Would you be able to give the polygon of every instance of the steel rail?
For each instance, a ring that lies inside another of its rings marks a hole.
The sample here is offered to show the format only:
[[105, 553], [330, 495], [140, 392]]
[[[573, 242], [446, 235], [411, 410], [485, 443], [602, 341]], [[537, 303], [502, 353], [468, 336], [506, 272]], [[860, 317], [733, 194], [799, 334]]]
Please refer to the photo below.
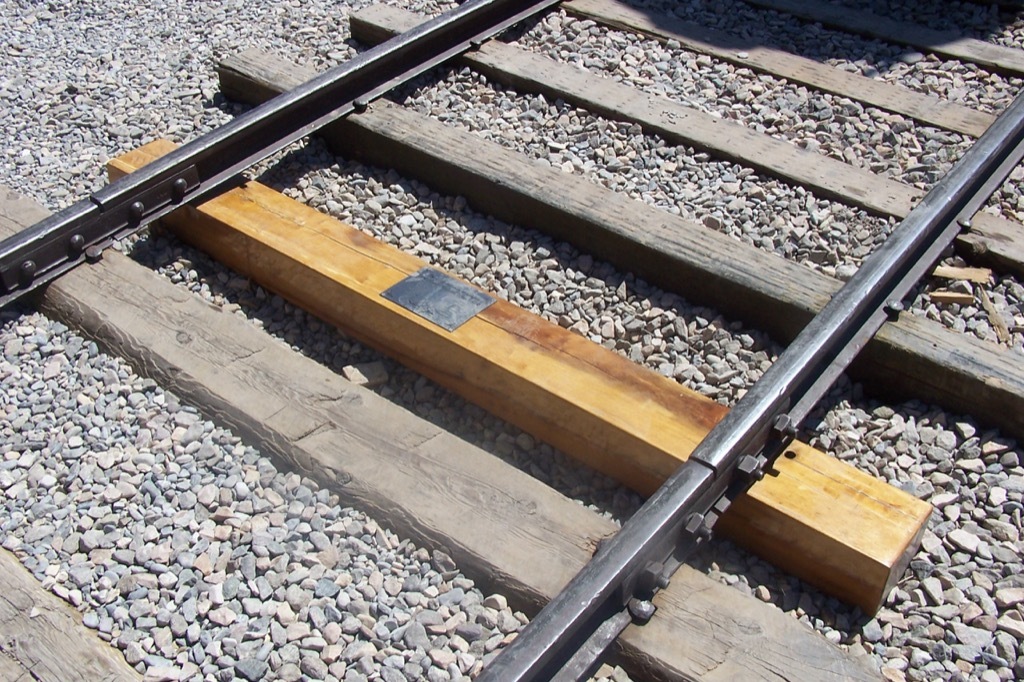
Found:
[[[666, 482], [519, 635], [479, 676], [480, 682], [506, 682], [578, 678], [587, 671], [575, 651], [581, 644], [590, 650], [590, 666], [626, 625], [622, 613], [631, 613], [634, 622], [644, 622], [654, 611], [650, 598], [672, 574], [664, 567], [707, 537], [721, 499], [747, 473], [745, 488], [783, 451], [795, 429], [841, 371], [890, 314], [901, 310], [901, 300], [955, 237], [968, 209], [980, 206], [979, 194], [995, 189], [1010, 171], [1024, 139], [1024, 97], [1020, 96], [895, 229], [852, 277]], [[620, 623], [613, 628], [603, 625], [611, 620]]]
[[99, 256], [101, 248], [186, 203], [201, 200], [235, 182], [242, 171], [332, 121], [366, 107], [374, 98], [484, 41], [511, 26], [551, 6], [560, 0], [469, 0], [462, 5], [377, 46], [254, 109], [101, 190], [0, 243], [0, 308], [60, 275], [83, 261]]

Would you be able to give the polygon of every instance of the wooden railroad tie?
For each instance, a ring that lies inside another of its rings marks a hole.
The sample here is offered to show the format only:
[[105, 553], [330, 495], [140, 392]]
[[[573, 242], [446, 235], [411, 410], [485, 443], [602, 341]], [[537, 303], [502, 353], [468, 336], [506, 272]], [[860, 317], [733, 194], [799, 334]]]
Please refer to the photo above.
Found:
[[[449, 553], [482, 591], [505, 594], [513, 608], [535, 615], [587, 563], [597, 542], [616, 531], [613, 521], [562, 496], [547, 485], [452, 434], [305, 357], [223, 307], [213, 306], [117, 251], [109, 251], [98, 262], [63, 274], [35, 298], [41, 311], [79, 331], [165, 388], [183, 396], [206, 416], [236, 433], [284, 469], [310, 476], [341, 498], [420, 546]], [[719, 583], [692, 566], [683, 565], [657, 598], [658, 616], [642, 628], [628, 628], [617, 643], [622, 662], [636, 679], [679, 679], [718, 682], [789, 679], [822, 682], [878, 682], [878, 668], [857, 647], [841, 649], [771, 605]], [[50, 215], [41, 206], [0, 186], [0, 237], [26, 228]], [[496, 544], [495, 528], [510, 528]], [[52, 677], [53, 682], [66, 682], [68, 675]]]
[[[164, 387], [185, 398], [205, 415], [233, 431], [283, 469], [307, 475], [403, 537], [423, 547], [445, 551], [483, 591], [505, 594], [514, 608], [533, 616], [585, 565], [598, 541], [614, 533], [616, 524], [469, 443], [306, 358], [226, 308], [213, 306], [117, 251], [108, 251], [98, 263], [76, 268], [54, 281], [35, 300], [45, 315], [68, 324]], [[627, 628], [617, 643], [622, 663], [636, 679], [679, 679], [718, 682], [789, 679], [822, 682], [878, 682], [877, 666], [856, 647], [844, 651], [771, 605], [717, 582], [695, 568], [684, 564], [656, 599], [659, 615], [643, 627]], [[50, 215], [37, 204], [0, 187], [0, 236], [23, 230]], [[41, 682], [66, 682], [67, 674], [39, 677]], [[14, 588], [7, 584], [8, 601], [15, 603]], [[8, 625], [0, 637], [18, 630]], [[496, 529], [506, 529], [495, 542]]]
[[[924, 195], [924, 190], [823, 155], [809, 151], [736, 122], [721, 119], [664, 96], [647, 93], [615, 80], [500, 41], [490, 41], [461, 57], [459, 61], [492, 80], [523, 93], [539, 93], [550, 101], [557, 99], [609, 119], [640, 124], [646, 133], [659, 136], [671, 144], [682, 144], [709, 153], [721, 161], [735, 162], [788, 183], [803, 186], [820, 198], [834, 199], [848, 206], [862, 208], [875, 215], [904, 218]], [[977, 264], [990, 265], [1005, 273], [1024, 275], [1024, 243], [1021, 222], [980, 211], [972, 217], [972, 227], [958, 236], [955, 245]], [[354, 39], [374, 45], [418, 25], [424, 17], [390, 5], [373, 5], [350, 15], [350, 26]]]
[[693, 22], [688, 22], [667, 13], [652, 13], [649, 8], [639, 9], [615, 0], [567, 0], [560, 5], [570, 15], [591, 19], [603, 25], [650, 36], [662, 41], [675, 40], [684, 48], [745, 68], [852, 99], [915, 119], [927, 124], [976, 137], [981, 135], [995, 119], [995, 115], [898, 85], [856, 74], [766, 45], [761, 45], [746, 38]]
[[[187, 242], [352, 335], [645, 495], [654, 492], [728, 409], [656, 373], [500, 299], [451, 332], [382, 297], [381, 293], [425, 267], [426, 263], [258, 183], [249, 182], [197, 207], [184, 207], [162, 221]], [[932, 507], [928, 504], [804, 444], [795, 442], [773, 471], [731, 506], [719, 526], [728, 536], [795, 575], [869, 612], [876, 611], [915, 553]], [[129, 173], [174, 149], [172, 142], [156, 141], [109, 163], [112, 178]]]
[[894, 20], [859, 9], [848, 8], [833, 4], [801, 0], [747, 0], [750, 4], [796, 16], [809, 21], [897, 44], [912, 45], [924, 51], [980, 66], [1001, 73], [1014, 76], [1024, 74], [1024, 51], [1016, 48], [965, 36], [957, 32], [937, 30], [911, 23]]
[[[379, 101], [363, 113], [328, 124], [319, 133], [337, 155], [372, 165], [393, 168], [406, 177], [419, 179], [441, 194], [463, 195], [474, 209], [507, 222], [539, 230], [696, 303], [710, 306], [786, 342], [793, 339], [841, 286], [840, 280], [593, 183], [586, 178], [541, 165], [496, 143], [397, 105]], [[897, 399], [922, 398], [952, 411], [979, 415], [1008, 434], [1024, 435], [1024, 372], [1015, 353], [917, 315], [905, 314], [883, 326], [851, 368], [851, 375], [868, 383], [873, 393]], [[228, 98], [256, 105], [315, 76], [317, 72], [256, 49], [226, 58], [218, 67], [222, 91]]]
[[82, 616], [70, 605], [44, 587], [29, 570], [22, 565], [14, 553], [0, 547], [0, 663], [0, 680], [7, 682], [65, 682], [69, 680], [85, 680], [103, 682], [140, 682], [144, 678], [130, 666], [119, 652], [82, 624]]

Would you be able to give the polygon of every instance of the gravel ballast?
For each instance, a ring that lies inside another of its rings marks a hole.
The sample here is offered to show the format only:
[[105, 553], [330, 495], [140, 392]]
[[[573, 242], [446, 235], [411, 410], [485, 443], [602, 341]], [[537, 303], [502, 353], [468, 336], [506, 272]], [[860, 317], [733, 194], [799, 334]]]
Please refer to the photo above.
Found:
[[[38, 313], [19, 308], [0, 317], [0, 438], [5, 445], [0, 467], [1, 539], [48, 588], [83, 611], [84, 620], [152, 679], [454, 679], [471, 674], [525, 619], [496, 595], [481, 595], [452, 563], [392, 534], [311, 481], [282, 470], [176, 397]], [[1024, 585], [1020, 538], [1024, 473], [1020, 446], [968, 416], [947, 414], [923, 402], [883, 405], [844, 380], [806, 426], [815, 445], [932, 503], [937, 511], [907, 575], [878, 615], [870, 619], [721, 541], [697, 559], [713, 577], [780, 607], [839, 644], [875, 657], [888, 680], [1009, 680], [1024, 677]], [[57, 211], [102, 184], [103, 161], [161, 135], [184, 142], [241, 110], [220, 100], [212, 69], [215, 58], [254, 45], [321, 68], [351, 56], [346, 12], [369, 3], [308, 3], [221, 3], [196, 12], [192, 3], [5, 4], [0, 10], [0, 97], [5, 130], [0, 181]], [[261, 170], [263, 181], [727, 404], [736, 401], [782, 349], [763, 334], [648, 284], [543, 235], [477, 214], [459, 197], [442, 196], [395, 173], [336, 158], [312, 140]], [[551, 164], [830, 274], [848, 276], [892, 224], [643, 133], [641, 129], [493, 85], [465, 70], [402, 92], [404, 104]], [[931, 184], [965, 146], [930, 129], [701, 58], [629, 34], [586, 25], [558, 13], [516, 38], [523, 46], [550, 54], [587, 52], [590, 68], [765, 130], [780, 137], [912, 183]], [[335, 331], [162, 234], [122, 246], [175, 282], [245, 317], [336, 371], [372, 362], [388, 376], [376, 390], [613, 517], [626, 518], [639, 503], [636, 496]], [[737, 28], [854, 70], [998, 112], [1021, 86], [1016, 80], [817, 27], [738, 3], [647, 3], [722, 29]], [[987, 290], [1011, 331], [1010, 348], [1024, 349], [1021, 283], [998, 274]], [[917, 311], [997, 344], [981, 306], [937, 306], [920, 297]], [[836, 118], [899, 129], [888, 138], [850, 137]], [[1009, 183], [991, 207], [1011, 217], [1019, 192]], [[999, 43], [1019, 44], [1017, 24], [1005, 21]], [[944, 16], [951, 26], [975, 5], [966, 2]], [[979, 9], [976, 25], [989, 26], [993, 13]], [[415, 3], [407, 8], [432, 13], [438, 5]]]
[[84, 611], [83, 622], [124, 651], [127, 661], [155, 678], [154, 668], [170, 679], [261, 679], [271, 671], [275, 679], [349, 679], [457, 679], [480, 669], [484, 658], [527, 620], [510, 609], [501, 595], [484, 596], [459, 574], [450, 558], [403, 541], [360, 512], [338, 506], [338, 496], [295, 474], [279, 473], [271, 462], [158, 387], [64, 328], [35, 313], [11, 317], [2, 329], [3, 436], [7, 451], [0, 465], [0, 487], [4, 492], [3, 547], [21, 553], [23, 562], [46, 587]]

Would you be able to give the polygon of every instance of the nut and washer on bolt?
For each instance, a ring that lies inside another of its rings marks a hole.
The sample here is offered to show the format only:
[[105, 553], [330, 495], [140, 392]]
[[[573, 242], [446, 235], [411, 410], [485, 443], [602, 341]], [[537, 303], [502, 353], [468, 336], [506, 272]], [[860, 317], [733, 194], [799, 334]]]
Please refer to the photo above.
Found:
[[791, 415], [785, 412], [778, 415], [773, 421], [772, 426], [776, 433], [785, 436], [794, 436], [796, 433], [796, 426]]
[[738, 471], [749, 480], [758, 481], [764, 478], [764, 463], [760, 457], [749, 455], [745, 455], [740, 461], [737, 466]]
[[695, 513], [690, 515], [684, 528], [685, 532], [695, 536], [700, 539], [708, 540], [712, 534], [711, 528], [707, 525], [705, 516], [703, 514]]

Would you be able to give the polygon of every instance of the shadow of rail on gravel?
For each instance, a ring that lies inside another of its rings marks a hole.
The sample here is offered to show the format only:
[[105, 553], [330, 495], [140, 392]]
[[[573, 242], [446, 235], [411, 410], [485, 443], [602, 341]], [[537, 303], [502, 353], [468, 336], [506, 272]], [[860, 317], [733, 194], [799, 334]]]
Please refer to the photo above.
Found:
[[[657, 32], [673, 32], [687, 39], [707, 43], [719, 49], [738, 53], [755, 48], [777, 48], [814, 61], [840, 63], [842, 68], [874, 79], [904, 65], [950, 59], [961, 50], [975, 51], [963, 40], [983, 42], [998, 49], [1013, 47], [1011, 34], [1024, 12], [1021, 2], [976, 3], [968, 2], [955, 4], [934, 0], [911, 3], [893, 3], [882, 0], [819, 3], [802, 0], [693, 0], [686, 2], [660, 4], [646, 0], [569, 0], [561, 6], [573, 17], [592, 18], [607, 24], [607, 12], [616, 12], [616, 6], [645, 17]], [[980, 67], [1011, 75], [1020, 74], [1024, 64], [1007, 66], [1000, 57], [992, 64], [977, 61]]]

